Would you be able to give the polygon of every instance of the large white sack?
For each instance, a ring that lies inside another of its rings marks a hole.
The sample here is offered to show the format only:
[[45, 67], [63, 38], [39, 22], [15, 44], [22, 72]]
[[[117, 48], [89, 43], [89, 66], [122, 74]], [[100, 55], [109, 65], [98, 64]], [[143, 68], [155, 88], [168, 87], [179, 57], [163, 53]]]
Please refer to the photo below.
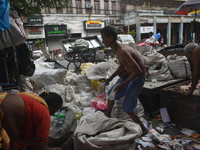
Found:
[[177, 56], [177, 54], [173, 54], [175, 55], [171, 55], [167, 56], [168, 64], [170, 70], [173, 77], [178, 78], [186, 78], [191, 76], [191, 72], [190, 65], [188, 61], [186, 56]]
[[63, 106], [64, 107], [68, 107], [74, 111], [76, 113], [82, 113], [82, 110], [76, 105], [72, 102], [68, 103], [64, 103]]
[[45, 87], [46, 92], [54, 92], [58, 94], [62, 97], [63, 101], [63, 103], [71, 102], [75, 97], [75, 92], [73, 88], [70, 88], [70, 86], [67, 87], [67, 86], [60, 84], [53, 84], [51, 85], [47, 85], [49, 86]]
[[102, 62], [95, 65], [91, 67], [86, 70], [86, 75], [88, 79], [93, 80], [99, 80], [108, 78], [118, 67], [118, 65], [110, 61], [106, 61], [108, 62]]
[[150, 51], [152, 52], [148, 52], [144, 53], [144, 56], [143, 57], [145, 65], [150, 66], [151, 66], [156, 63], [161, 63], [159, 62], [163, 63], [167, 63], [167, 60], [165, 56], [155, 51]]
[[20, 75], [20, 82], [22, 90], [26, 92], [33, 92], [34, 90], [34, 88], [32, 84], [30, 79], [22, 75]]
[[140, 46], [135, 43], [129, 43], [128, 45], [132, 47], [141, 53], [142, 55], [147, 52], [150, 52], [150, 46], [148, 45], [144, 45]]
[[169, 68], [173, 77], [178, 78], [186, 78], [191, 76], [191, 74], [190, 65], [188, 61], [176, 60], [170, 60], [168, 63]]
[[145, 53], [150, 51], [150, 46], [148, 45], [143, 45], [141, 46], [137, 46], [136, 50], [137, 49], [143, 56], [144, 54]]
[[90, 106], [89, 104], [92, 99], [97, 96], [97, 92], [94, 89], [90, 81], [87, 77], [87, 76], [82, 74], [78, 74], [78, 75], [74, 73], [68, 72], [66, 76], [66, 80], [65, 84], [72, 92], [72, 90], [75, 92], [71, 93], [73, 92], [69, 93], [71, 94], [70, 97], [74, 99], [69, 100], [71, 101], [78, 106], [81, 110], [85, 108]]
[[129, 121], [120, 120], [115, 118], [109, 118], [105, 116], [102, 112], [98, 111], [94, 112], [96, 113], [86, 115], [81, 118], [79, 123], [75, 131], [74, 136], [74, 142], [75, 150], [122, 150], [126, 149], [129, 150], [131, 144], [134, 139], [140, 136], [141, 136], [142, 132], [141, 127], [136, 123]]
[[[67, 69], [50, 69], [52, 68], [48, 66], [50, 66], [54, 63], [50, 62], [44, 62], [45, 58], [43, 57], [41, 58], [40, 58], [34, 62], [36, 67], [35, 71], [32, 77], [30, 77], [36, 84], [38, 89], [44, 88], [45, 87], [49, 85], [56, 84], [64, 84], [65, 82], [66, 75], [67, 73]], [[47, 65], [48, 64], [50, 65]]]
[[148, 70], [149, 76], [148, 75], [148, 80], [156, 79], [158, 81], [167, 81], [173, 79], [173, 76], [172, 76], [167, 64], [168, 63], [164, 63], [160, 62], [161, 63], [156, 63], [151, 66]]

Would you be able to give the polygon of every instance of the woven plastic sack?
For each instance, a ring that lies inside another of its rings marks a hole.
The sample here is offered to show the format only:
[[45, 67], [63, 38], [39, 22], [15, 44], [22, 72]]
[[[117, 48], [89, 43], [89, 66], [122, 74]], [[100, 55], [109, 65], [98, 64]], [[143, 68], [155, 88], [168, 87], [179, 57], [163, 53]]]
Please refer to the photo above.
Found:
[[89, 48], [89, 45], [88, 41], [87, 41], [83, 39], [79, 39], [75, 40], [74, 44], [71, 46], [74, 48]]
[[23, 24], [19, 16], [18, 17], [18, 13], [14, 10], [10, 10], [9, 14], [10, 28], [8, 28], [8, 29], [0, 32], [0, 50], [6, 48], [19, 45], [23, 43], [25, 43], [26, 37], [26, 35], [24, 29]]

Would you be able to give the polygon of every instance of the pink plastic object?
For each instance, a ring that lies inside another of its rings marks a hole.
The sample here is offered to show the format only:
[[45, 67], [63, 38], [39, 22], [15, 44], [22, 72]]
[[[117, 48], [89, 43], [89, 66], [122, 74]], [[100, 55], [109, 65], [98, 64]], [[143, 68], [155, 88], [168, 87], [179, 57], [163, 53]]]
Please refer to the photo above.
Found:
[[107, 109], [107, 101], [105, 100], [106, 98], [105, 97], [105, 93], [104, 93], [100, 95], [99, 96], [92, 99], [90, 103], [90, 106], [98, 110], [102, 110], [102, 111]]

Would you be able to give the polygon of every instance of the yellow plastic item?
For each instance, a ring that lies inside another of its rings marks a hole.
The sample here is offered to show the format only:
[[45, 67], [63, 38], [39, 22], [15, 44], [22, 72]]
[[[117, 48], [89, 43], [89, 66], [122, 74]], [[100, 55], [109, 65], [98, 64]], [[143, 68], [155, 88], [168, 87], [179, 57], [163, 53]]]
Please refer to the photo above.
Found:
[[77, 120], [78, 120], [84, 115], [82, 113], [75, 113]]
[[91, 83], [96, 91], [98, 92], [98, 89], [99, 85], [103, 83], [105, 81], [103, 80], [90, 80]]
[[84, 63], [79, 67], [81, 68], [81, 72], [82, 74], [86, 74], [86, 70], [96, 64], [90, 63]]

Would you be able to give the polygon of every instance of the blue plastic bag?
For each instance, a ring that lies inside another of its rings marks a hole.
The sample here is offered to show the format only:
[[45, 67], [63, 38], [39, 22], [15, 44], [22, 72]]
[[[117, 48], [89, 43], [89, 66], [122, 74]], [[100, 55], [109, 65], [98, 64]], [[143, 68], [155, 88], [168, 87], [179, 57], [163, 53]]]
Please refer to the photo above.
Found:
[[160, 33], [158, 33], [154, 36], [156, 39], [157, 40], [161, 37]]
[[7, 0], [0, 0], [0, 30], [3, 30], [1, 31], [6, 30], [9, 28], [10, 28], [9, 13], [10, 8], [9, 3], [9, 1]]

